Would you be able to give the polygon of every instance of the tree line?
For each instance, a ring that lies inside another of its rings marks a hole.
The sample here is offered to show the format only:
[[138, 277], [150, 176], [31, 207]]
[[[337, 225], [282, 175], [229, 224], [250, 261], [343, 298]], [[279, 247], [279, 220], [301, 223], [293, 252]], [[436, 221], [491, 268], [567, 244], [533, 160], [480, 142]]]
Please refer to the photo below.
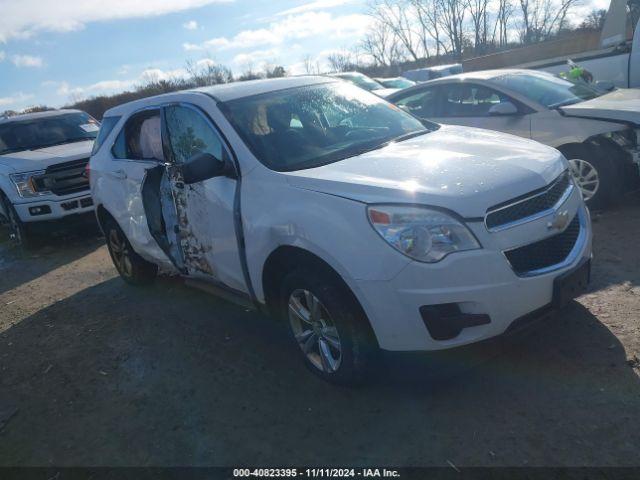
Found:
[[[316, 74], [356, 70], [374, 76], [387, 76], [396, 75], [407, 69], [460, 61], [463, 59], [556, 38], [578, 30], [598, 30], [602, 28], [607, 10], [593, 9], [578, 25], [571, 25], [569, 19], [573, 10], [583, 0], [368, 0], [367, 13], [372, 19], [371, 26], [353, 48], [329, 55], [326, 65], [321, 64], [318, 59], [308, 55], [303, 58], [303, 70], [309, 74]], [[287, 76], [287, 72], [282, 66], [269, 65], [257, 70], [249, 67], [237, 76], [227, 66], [210, 62], [187, 61], [185, 69], [188, 75], [168, 79], [148, 76], [131, 90], [113, 95], [102, 95], [71, 102], [65, 107], [82, 109], [100, 120], [106, 110], [114, 106], [144, 97], [181, 90], [237, 81]], [[628, 0], [630, 26], [635, 26], [640, 16], [640, 0]], [[26, 111], [48, 110], [47, 106], [34, 106]], [[3, 115], [11, 115], [17, 112], [7, 111]]]
[[[258, 79], [283, 77], [288, 74], [282, 66], [267, 65], [260, 69], [249, 67], [237, 76], [234, 75], [231, 69], [221, 64], [215, 64], [211, 62], [199, 62], [187, 61], [185, 68], [187, 74], [183, 76], [176, 76], [169, 78], [160, 78], [156, 75], [145, 75], [138, 85], [127, 91], [111, 95], [99, 95], [70, 102], [62, 108], [80, 109], [98, 119], [102, 119], [104, 112], [118, 105], [146, 97], [188, 89], [198, 88], [237, 81], [244, 81]], [[54, 109], [45, 105], [37, 105], [25, 109], [20, 112], [10, 110], [0, 113], [0, 117], [8, 117], [21, 113], [31, 113], [50, 110]]]
[[[329, 62], [334, 70], [353, 69], [359, 65], [358, 59], [364, 57], [371, 59], [369, 69], [372, 73], [384, 71], [381, 67], [405, 66], [409, 65], [422, 66], [441, 63], [445, 61], [458, 62], [465, 58], [469, 58], [524, 45], [528, 45], [567, 35], [576, 30], [601, 30], [607, 11], [602, 9], [593, 9], [579, 24], [571, 24], [570, 19], [575, 7], [581, 5], [581, 0], [369, 0], [368, 13], [372, 20], [371, 25], [360, 44], [349, 51], [335, 55]], [[634, 28], [640, 16], [640, 0], [628, 0], [629, 25]], [[386, 72], [397, 70], [387, 68]]]

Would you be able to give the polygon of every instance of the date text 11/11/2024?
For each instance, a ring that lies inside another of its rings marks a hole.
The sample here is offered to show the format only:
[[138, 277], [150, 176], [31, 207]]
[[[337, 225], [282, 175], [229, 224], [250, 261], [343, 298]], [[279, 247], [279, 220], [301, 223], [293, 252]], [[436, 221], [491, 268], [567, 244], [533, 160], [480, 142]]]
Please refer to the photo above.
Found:
[[288, 468], [279, 469], [277, 468], [258, 468], [256, 469], [233, 469], [233, 476], [237, 478], [247, 477], [270, 478], [292, 478], [297, 477], [320, 478], [355, 478], [359, 477], [366, 478], [396, 478], [400, 477], [400, 473], [396, 470], [383, 468], [364, 468], [360, 469], [348, 468], [344, 469], [336, 468], [308, 468], [304, 469]]

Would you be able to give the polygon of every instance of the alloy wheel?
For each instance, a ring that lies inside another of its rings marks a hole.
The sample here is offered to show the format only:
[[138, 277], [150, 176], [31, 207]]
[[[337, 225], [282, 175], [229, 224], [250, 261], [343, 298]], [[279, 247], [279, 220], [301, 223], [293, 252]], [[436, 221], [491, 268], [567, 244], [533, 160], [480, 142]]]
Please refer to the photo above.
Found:
[[123, 276], [130, 277], [133, 275], [133, 269], [128, 245], [122, 234], [115, 229], [111, 229], [109, 235], [109, 246], [115, 264], [118, 270]]
[[288, 315], [293, 334], [299, 346], [311, 364], [321, 371], [329, 374], [337, 372], [342, 360], [342, 344], [336, 327], [327, 310], [319, 299], [310, 291], [302, 289], [297, 289], [291, 293], [288, 303]]
[[17, 245], [22, 245], [23, 241], [22, 236], [20, 225], [19, 225], [14, 213], [10, 211], [9, 215], [10, 223], [10, 237], [13, 242]]
[[[23, 241], [22, 230], [20, 223], [20, 221], [17, 217], [16, 213], [8, 202], [5, 202], [5, 208], [8, 213], [9, 232], [9, 236], [11, 240], [15, 245], [19, 246], [23, 245]], [[0, 201], [2, 201], [1, 197]]]
[[600, 177], [597, 170], [592, 164], [585, 160], [579, 159], [570, 159], [569, 162], [572, 175], [583, 196], [583, 200], [587, 201], [595, 196], [600, 186]]

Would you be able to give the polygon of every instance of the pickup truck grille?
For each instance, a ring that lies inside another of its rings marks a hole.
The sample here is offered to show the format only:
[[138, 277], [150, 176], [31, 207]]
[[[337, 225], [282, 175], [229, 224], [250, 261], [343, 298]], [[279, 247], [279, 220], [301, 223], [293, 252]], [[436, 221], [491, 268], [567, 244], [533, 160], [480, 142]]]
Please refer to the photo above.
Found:
[[562, 262], [567, 258], [574, 247], [579, 236], [580, 230], [580, 223], [579, 216], [577, 213], [574, 218], [563, 232], [534, 243], [505, 252], [506, 257], [516, 274], [521, 276], [529, 274], [538, 270], [554, 266]]
[[571, 185], [570, 176], [569, 172], [567, 170], [546, 187], [505, 203], [490, 208], [486, 216], [485, 221], [486, 225], [489, 230], [496, 230], [504, 227], [512, 223], [520, 221], [550, 209], [556, 205]]
[[89, 159], [87, 158], [54, 165], [48, 167], [44, 174], [34, 179], [35, 188], [39, 191], [51, 191], [54, 195], [62, 196], [85, 191], [89, 189], [89, 181], [85, 174], [85, 169]]

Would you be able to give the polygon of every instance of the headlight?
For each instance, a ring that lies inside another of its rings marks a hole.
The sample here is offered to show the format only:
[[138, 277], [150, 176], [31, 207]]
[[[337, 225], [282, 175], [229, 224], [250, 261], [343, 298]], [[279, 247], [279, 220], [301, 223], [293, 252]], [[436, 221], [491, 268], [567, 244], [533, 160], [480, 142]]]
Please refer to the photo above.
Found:
[[394, 205], [377, 205], [368, 207], [367, 211], [370, 222], [376, 231], [393, 247], [407, 256], [418, 261], [430, 263], [438, 262], [450, 253], [482, 248], [478, 242], [466, 226], [448, 214], [435, 210], [423, 207], [402, 206]]
[[637, 144], [636, 132], [633, 130], [628, 128], [628, 129], [612, 132], [605, 134], [606, 137], [612, 140], [616, 143], [621, 147], [626, 148], [635, 147]]
[[17, 189], [19, 195], [24, 198], [35, 197], [52, 193], [48, 191], [37, 191], [34, 182], [35, 177], [45, 174], [45, 171], [35, 171], [33, 172], [15, 174], [11, 174], [10, 177]]

